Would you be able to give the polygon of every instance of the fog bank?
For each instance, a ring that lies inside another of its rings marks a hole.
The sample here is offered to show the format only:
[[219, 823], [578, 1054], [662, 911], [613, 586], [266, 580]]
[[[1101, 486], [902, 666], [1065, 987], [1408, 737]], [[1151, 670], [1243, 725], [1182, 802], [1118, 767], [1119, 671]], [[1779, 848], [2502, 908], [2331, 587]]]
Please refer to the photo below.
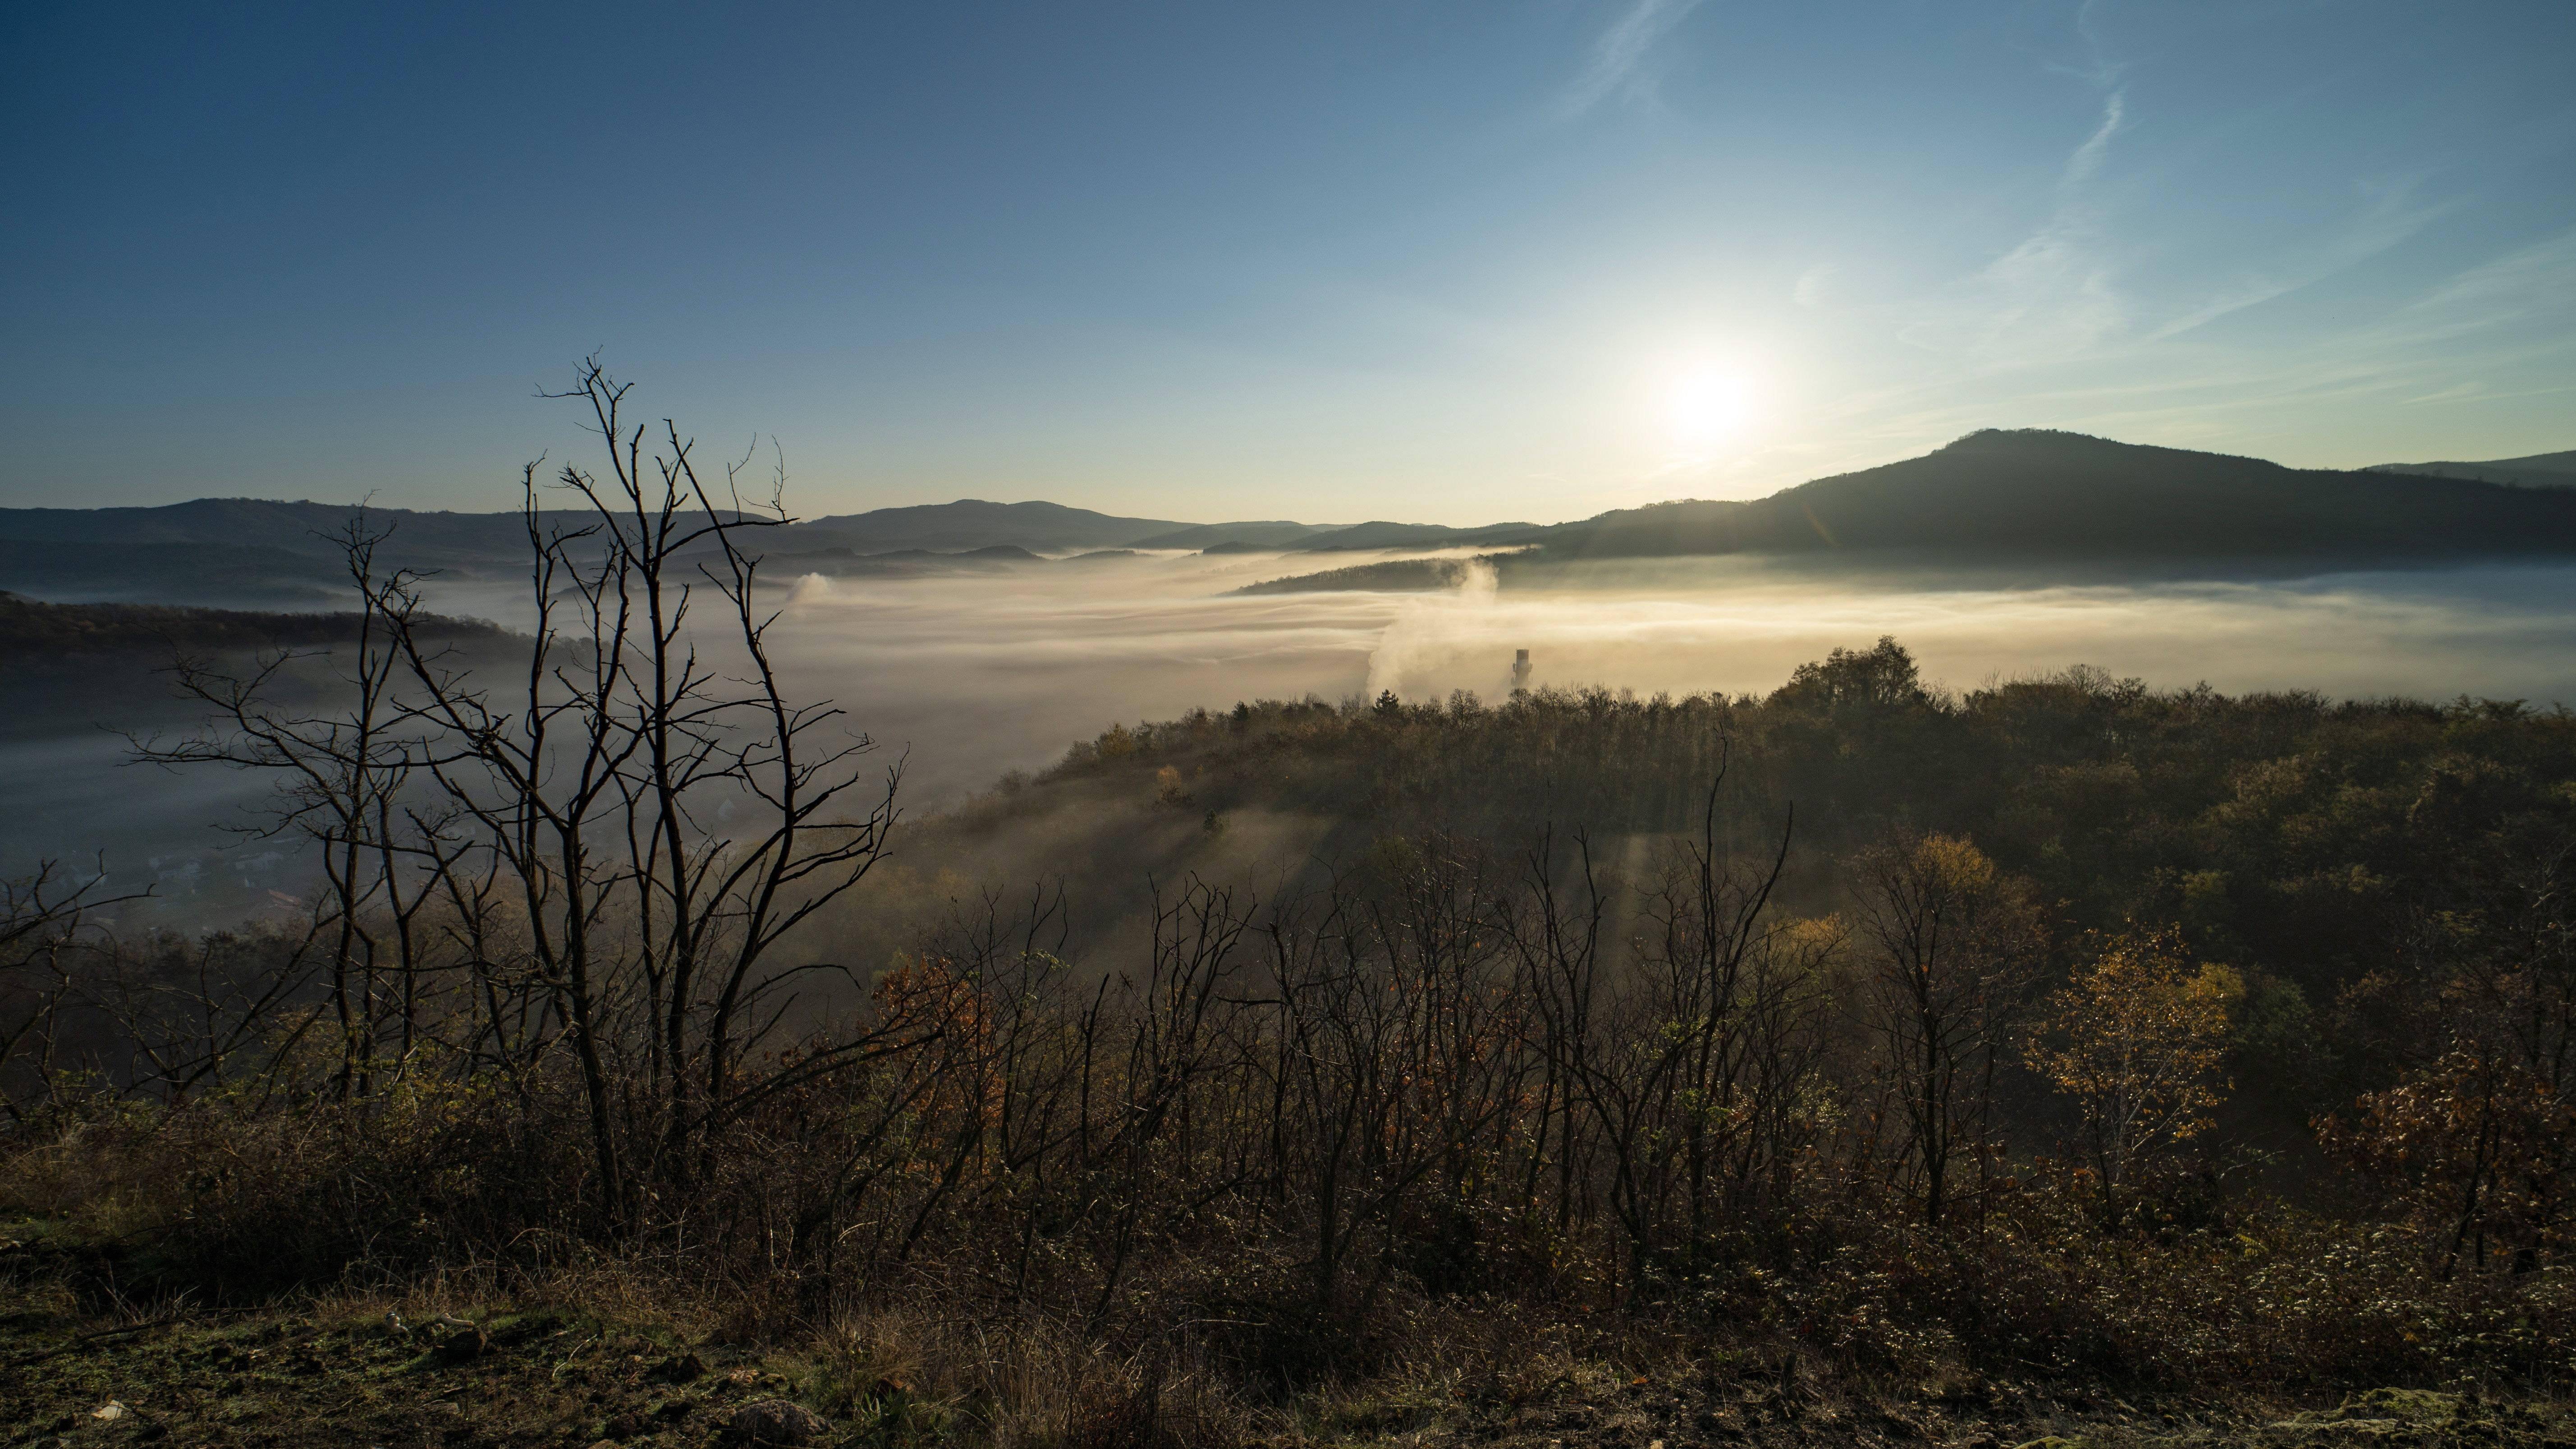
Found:
[[[778, 580], [766, 596], [781, 613], [771, 637], [791, 695], [834, 700], [904, 768], [907, 812], [948, 808], [1012, 770], [1039, 770], [1105, 727], [1266, 697], [1502, 695], [1515, 649], [1531, 650], [1535, 685], [1674, 692], [1766, 692], [1800, 663], [1892, 634], [1916, 652], [1927, 678], [1958, 689], [2083, 662], [2166, 689], [2206, 682], [2225, 693], [2305, 688], [2336, 697], [2462, 695], [2576, 703], [2576, 566], [2338, 575], [2274, 582], [2140, 582], [2009, 589], [1986, 577], [1832, 575], [1723, 559], [1574, 567], [1498, 588], [1490, 570], [1471, 570], [1465, 587], [1438, 594], [1341, 593], [1229, 596], [1239, 585], [1303, 571], [1310, 558], [1170, 553], [1041, 565], [957, 578]], [[171, 732], [183, 723], [174, 706], [137, 719], [144, 686], [133, 680], [88, 699], [50, 698], [0, 731], [0, 799], [11, 808], [0, 870], [20, 874], [42, 855], [85, 860], [103, 849], [119, 883], [153, 883], [171, 900], [263, 900], [297, 885], [286, 842], [241, 837], [267, 782], [238, 774], [126, 768], [113, 728]], [[437, 590], [433, 606], [525, 627], [525, 601], [480, 585]]]
[[1254, 698], [1392, 692], [1424, 700], [1464, 688], [1494, 699], [1506, 690], [1515, 649], [1531, 650], [1535, 685], [1674, 692], [1768, 692], [1799, 663], [1892, 634], [1915, 651], [1927, 676], [1957, 689], [2085, 662], [2168, 689], [2206, 682], [2224, 692], [2309, 688], [2338, 698], [2396, 694], [2576, 700], [2576, 568], [2498, 567], [2456, 571], [2335, 575], [2285, 582], [2169, 582], [2010, 589], [1982, 582], [1780, 573], [1731, 561], [1569, 570], [1550, 588], [1496, 588], [1489, 571], [1444, 594], [1331, 593], [1226, 598], [1236, 584], [1294, 570], [1271, 557], [1128, 559], [970, 580], [805, 581], [788, 596], [777, 634], [797, 688], [838, 698], [879, 740], [908, 749], [912, 800], [934, 808], [1010, 769], [1034, 769], [1106, 726]]

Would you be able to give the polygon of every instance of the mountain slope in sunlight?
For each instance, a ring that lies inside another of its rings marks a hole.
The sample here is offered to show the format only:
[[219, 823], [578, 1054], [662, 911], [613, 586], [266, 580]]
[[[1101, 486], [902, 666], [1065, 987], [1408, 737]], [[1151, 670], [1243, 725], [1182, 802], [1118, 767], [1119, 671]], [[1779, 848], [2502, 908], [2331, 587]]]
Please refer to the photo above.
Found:
[[1983, 558], [2047, 556], [2098, 559], [2300, 559], [2399, 560], [2576, 553], [2576, 496], [2469, 480], [2383, 473], [2298, 470], [2257, 459], [2123, 443], [2067, 432], [1990, 430], [1972, 434], [1923, 457], [1815, 481], [1747, 502], [1686, 501], [1613, 512], [1546, 531], [1545, 553], [1562, 558], [1901, 550]]

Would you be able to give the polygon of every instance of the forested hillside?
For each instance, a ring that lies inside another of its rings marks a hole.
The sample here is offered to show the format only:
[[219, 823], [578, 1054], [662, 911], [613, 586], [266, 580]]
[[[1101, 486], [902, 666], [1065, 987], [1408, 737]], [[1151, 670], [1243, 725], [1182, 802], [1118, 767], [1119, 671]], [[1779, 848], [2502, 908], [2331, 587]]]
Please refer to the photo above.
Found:
[[1355, 854], [1374, 838], [1439, 828], [1522, 849], [1550, 827], [1623, 842], [1699, 831], [1720, 772], [1719, 837], [1736, 851], [1758, 853], [1789, 834], [1784, 898], [1819, 914], [1855, 907], [1845, 863], [1883, 840], [1936, 832], [1969, 840], [2043, 900], [2063, 943], [2140, 922], [2179, 925], [2198, 957], [2236, 967], [2254, 987], [2244, 1066], [2293, 1121], [2383, 1083], [2444, 987], [2442, 961], [2511, 949], [2557, 902], [2558, 881], [2576, 847], [2576, 717], [2515, 702], [2333, 701], [2308, 693], [2226, 696], [2204, 688], [2159, 690], [2083, 668], [1944, 697], [1925, 690], [1902, 646], [1885, 641], [1806, 666], [1770, 696], [1662, 698], [1548, 690], [1490, 704], [1463, 695], [1441, 704], [1264, 702], [1104, 734], [1022, 791], [996, 796], [945, 829], [1008, 829], [1010, 819], [1051, 814], [1049, 790], [1069, 791], [1081, 809], [1142, 810], [1146, 800], [1219, 826], [1239, 811], [1279, 812], [1338, 823], [1321, 849]]
[[[253, 650], [324, 647], [357, 642], [367, 621], [364, 613], [265, 612], [138, 604], [51, 604], [0, 591], [0, 668], [41, 669], [95, 665], [99, 657], [151, 656], [150, 665], [166, 664], [170, 657]], [[424, 636], [494, 645], [511, 637], [507, 631], [488, 622], [458, 619], [424, 620]]]

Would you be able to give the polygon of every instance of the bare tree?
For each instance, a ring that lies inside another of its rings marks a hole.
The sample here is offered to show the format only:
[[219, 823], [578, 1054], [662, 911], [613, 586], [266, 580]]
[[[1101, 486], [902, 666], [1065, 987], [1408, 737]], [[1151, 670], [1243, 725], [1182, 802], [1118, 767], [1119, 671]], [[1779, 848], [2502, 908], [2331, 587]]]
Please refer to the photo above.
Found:
[[[277, 776], [276, 802], [266, 823], [248, 829], [256, 837], [298, 836], [310, 843], [323, 877], [298, 958], [316, 954], [338, 1043], [332, 1091], [342, 1098], [367, 1095], [382, 1069], [400, 1075], [419, 1040], [441, 939], [426, 929], [424, 911], [461, 903], [451, 869], [466, 851], [453, 832], [454, 812], [414, 799], [406, 788], [414, 771], [431, 759], [395, 692], [407, 673], [396, 630], [415, 621], [377, 606], [413, 594], [411, 574], [380, 575], [376, 555], [393, 530], [372, 525], [363, 510], [333, 536], [364, 609], [352, 617], [354, 637], [339, 648], [266, 652], [246, 673], [229, 672], [212, 659], [182, 655], [167, 670], [178, 692], [211, 709], [210, 725], [175, 742], [132, 738], [134, 762], [163, 766], [218, 765]], [[281, 701], [278, 684], [307, 657], [327, 660], [336, 686], [327, 703], [305, 708]]]
[[[696, 471], [692, 443], [664, 419], [657, 449], [624, 413], [628, 390], [591, 359], [564, 394], [585, 409], [605, 452], [605, 475], [565, 464], [550, 485], [576, 503], [574, 524], [549, 520], [537, 462], [523, 470], [534, 628], [523, 674], [506, 687], [488, 684], [423, 641], [418, 588], [399, 576], [369, 595], [408, 666], [406, 718], [424, 727], [414, 764], [497, 864], [521, 919], [533, 972], [568, 1033], [588, 1107], [596, 1164], [611, 1221], [635, 1226], [651, 1191], [684, 1198], [729, 1116], [778, 1084], [746, 1063], [788, 1016], [796, 982], [835, 964], [779, 961], [782, 943], [817, 911], [857, 884], [880, 856], [894, 818], [898, 766], [869, 794], [862, 761], [875, 747], [829, 704], [795, 704], [780, 685], [749, 535], [784, 521], [782, 468], [766, 498], [746, 506], [737, 463], [712, 488]], [[867, 1033], [803, 1054], [792, 1071], [813, 1075], [876, 1044]], [[690, 616], [709, 598], [719, 612], [710, 636]]]
[[1867, 966], [1866, 1023], [1879, 1040], [1882, 1068], [1898, 1105], [1904, 1144], [1894, 1165], [1910, 1181], [1925, 1224], [1939, 1226], [1957, 1191], [1953, 1173], [1963, 1157], [1983, 1175], [1992, 1165], [1991, 1115], [1996, 1072], [2037, 963], [2041, 926], [2026, 893], [1968, 841], [1938, 834], [1901, 839], [1867, 854], [1862, 863], [1863, 922], [1875, 951]]
[[1733, 747], [1721, 739], [1697, 836], [1668, 844], [1663, 878], [1644, 903], [1654, 934], [1644, 945], [1636, 991], [1651, 1026], [1653, 1045], [1638, 1050], [1654, 1138], [1667, 1160], [1655, 1171], [1660, 1197], [1680, 1196], [1694, 1244], [1773, 1196], [1802, 1140], [1795, 1124], [1796, 1107], [1821, 1052], [1820, 955], [1839, 944], [1832, 936], [1796, 930], [1772, 909], [1794, 834], [1794, 813], [1783, 820], [1776, 846], [1765, 856], [1742, 860], [1727, 848], [1719, 817]]
[[51, 1095], [55, 1040], [67, 1007], [82, 999], [82, 984], [63, 958], [79, 938], [88, 912], [141, 897], [142, 893], [100, 898], [96, 893], [106, 880], [103, 868], [82, 881], [68, 878], [59, 861], [45, 859], [28, 876], [0, 881], [0, 1110], [15, 1127], [26, 1124], [30, 1101]]
[[[745, 502], [738, 462], [712, 485], [697, 472], [692, 443], [667, 419], [654, 432], [626, 417], [628, 390], [589, 359], [567, 392], [603, 445], [604, 471], [526, 465], [521, 490], [534, 627], [521, 659], [498, 671], [450, 646], [415, 573], [378, 564], [387, 534], [358, 519], [339, 540], [362, 608], [353, 645], [341, 652], [337, 708], [316, 713], [277, 706], [270, 688], [295, 656], [269, 655], [245, 678], [183, 660], [179, 686], [216, 710], [218, 728], [173, 746], [142, 745], [142, 759], [274, 770], [285, 782], [271, 831], [299, 831], [318, 844], [326, 886], [312, 913], [310, 944], [341, 1041], [334, 1091], [361, 1097], [435, 1028], [467, 1071], [495, 1065], [524, 1076], [561, 1045], [575, 1061], [606, 1218], [622, 1231], [643, 1225], [651, 1200], [683, 1201], [709, 1168], [713, 1141], [749, 1104], [884, 1048], [885, 1030], [861, 1029], [799, 1051], [791, 1065], [753, 1063], [784, 1028], [811, 1025], [795, 1006], [802, 982], [857, 979], [838, 963], [785, 959], [789, 938], [878, 861], [894, 818], [899, 765], [877, 775], [865, 762], [876, 747], [831, 705], [792, 702], [779, 679], [752, 535], [786, 520], [781, 467], [763, 498]], [[451, 984], [458, 996], [430, 1011], [426, 992]]]

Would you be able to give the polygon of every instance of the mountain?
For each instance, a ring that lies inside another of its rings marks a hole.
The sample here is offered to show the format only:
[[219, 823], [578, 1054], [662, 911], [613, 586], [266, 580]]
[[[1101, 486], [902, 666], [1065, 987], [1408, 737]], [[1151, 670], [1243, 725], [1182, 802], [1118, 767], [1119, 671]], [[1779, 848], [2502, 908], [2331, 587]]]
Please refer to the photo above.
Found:
[[[520, 572], [527, 554], [526, 518], [517, 511], [486, 513], [429, 512], [351, 505], [245, 499], [201, 499], [162, 507], [0, 508], [0, 588], [56, 598], [196, 604], [251, 603], [307, 608], [346, 601], [349, 582], [337, 538], [353, 525], [392, 532], [381, 554], [390, 565], [467, 577]], [[553, 509], [540, 515], [540, 527], [585, 528], [592, 520], [584, 513]]]
[[1006, 570], [1014, 565], [1045, 563], [1040, 556], [1016, 545], [1007, 544], [962, 551], [945, 552], [914, 548], [864, 554], [848, 547], [789, 552], [769, 551], [761, 559], [762, 577], [774, 580], [814, 573], [834, 577], [881, 577], [892, 578]]
[[2528, 487], [2576, 488], [2576, 450], [2480, 462], [2399, 463], [2375, 465], [2365, 471], [2457, 478]]
[[[337, 549], [327, 540], [363, 516], [374, 527], [393, 527], [408, 553], [435, 564], [452, 561], [483, 560], [525, 551], [525, 520], [518, 510], [486, 513], [431, 512], [321, 503], [209, 498], [158, 507], [0, 509], [0, 540], [128, 546], [142, 544], [272, 548], [336, 559]], [[578, 527], [586, 516], [565, 510], [540, 515], [549, 523]]]
[[[1325, 553], [1466, 547], [1527, 550], [1515, 563], [1727, 554], [1898, 556], [1970, 563], [2056, 560], [2167, 566], [2198, 561], [2337, 566], [2576, 554], [2576, 452], [2465, 464], [2391, 465], [2353, 472], [2293, 469], [2259, 459], [2124, 443], [2066, 432], [1985, 430], [1918, 458], [1821, 479], [1751, 501], [1678, 500], [1550, 526], [1516, 521], [1471, 528], [1375, 521], [1340, 528], [1276, 520], [1200, 525], [1106, 514], [1052, 503], [967, 500], [831, 516], [748, 535], [775, 575], [811, 572], [887, 577], [1038, 565], [1041, 555], [1140, 548]], [[162, 508], [0, 509], [0, 588], [59, 598], [316, 605], [346, 588], [332, 538], [361, 514], [354, 506], [207, 498]], [[366, 522], [394, 530], [385, 561], [454, 575], [503, 577], [523, 567], [526, 523], [518, 512], [478, 514], [371, 509]], [[1370, 580], [1442, 576], [1420, 569], [1341, 577], [1340, 588]], [[580, 526], [582, 516], [547, 513], [543, 526]]]
[[[0, 509], [0, 588], [56, 599], [315, 607], [344, 601], [348, 584], [336, 538], [354, 523], [392, 531], [379, 556], [389, 565], [470, 578], [516, 576], [527, 557], [526, 519], [520, 512], [456, 513], [248, 499], [202, 499], [159, 507]], [[878, 510], [737, 535], [776, 572], [824, 572], [884, 576], [998, 567], [1035, 560], [1036, 553], [1117, 546], [1184, 526], [1169, 520], [1118, 517], [1044, 502], [1008, 504], [963, 500], [950, 504]], [[579, 530], [595, 522], [587, 513], [552, 509], [540, 515], [540, 527]]]
[[1709, 554], [1904, 551], [1977, 559], [2421, 561], [2452, 558], [2576, 553], [2576, 496], [2479, 481], [2402, 474], [2291, 469], [2259, 459], [2122, 443], [2064, 432], [1986, 430], [1915, 459], [1818, 480], [1747, 502], [1682, 501], [1613, 512], [1542, 531], [1541, 553], [1561, 559]]
[[905, 547], [960, 551], [1005, 544], [1042, 552], [1119, 547], [1191, 526], [1177, 521], [1114, 516], [1048, 502], [1000, 503], [965, 498], [952, 503], [879, 509], [859, 514], [826, 516], [794, 526], [796, 547]]
[[1518, 522], [1467, 528], [1374, 521], [1318, 534], [1295, 545], [1296, 551], [1318, 552], [1514, 544], [1539, 541], [1547, 531], [1540, 525]]
[[56, 599], [155, 602], [249, 601], [311, 608], [339, 601], [347, 592], [348, 577], [336, 560], [317, 554], [260, 545], [161, 542], [135, 543], [36, 541], [0, 538], [0, 588]]
[[1129, 546], [1140, 549], [1187, 549], [1241, 552], [1286, 547], [1318, 535], [1331, 532], [1338, 526], [1276, 521], [1247, 521], [1192, 526], [1132, 541]]

